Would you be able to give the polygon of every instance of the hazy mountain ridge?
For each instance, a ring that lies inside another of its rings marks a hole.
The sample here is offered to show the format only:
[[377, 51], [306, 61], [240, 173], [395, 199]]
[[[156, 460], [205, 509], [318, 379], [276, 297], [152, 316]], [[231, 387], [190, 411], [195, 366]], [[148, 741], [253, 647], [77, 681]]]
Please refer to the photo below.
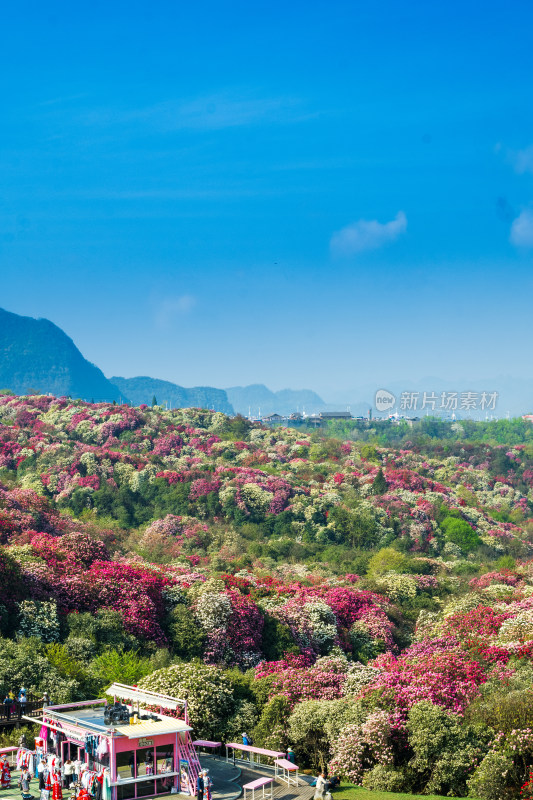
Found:
[[226, 389], [227, 395], [236, 412], [247, 416], [250, 411], [253, 416], [259, 415], [259, 409], [262, 417], [272, 413], [289, 414], [298, 410], [302, 412], [305, 408], [306, 413], [312, 413], [327, 409], [328, 405], [318, 394], [311, 390], [304, 389], [300, 390], [284, 389], [276, 392], [272, 391], [262, 384], [254, 384], [246, 386], [234, 386]]
[[140, 376], [129, 378], [115, 376], [109, 379], [123, 396], [127, 396], [135, 405], [145, 404], [150, 405], [155, 396], [159, 405], [166, 405], [170, 408], [209, 408], [232, 415], [234, 410], [224, 390], [205, 386], [186, 388], [168, 381], [152, 378], [148, 376]]
[[72, 340], [64, 331], [49, 320], [22, 316], [0, 309], [0, 388], [9, 389], [16, 394], [26, 394], [32, 390], [42, 393], [48, 393], [58, 396], [70, 396], [86, 400], [107, 401], [119, 400], [119, 392], [98, 367], [85, 359]]

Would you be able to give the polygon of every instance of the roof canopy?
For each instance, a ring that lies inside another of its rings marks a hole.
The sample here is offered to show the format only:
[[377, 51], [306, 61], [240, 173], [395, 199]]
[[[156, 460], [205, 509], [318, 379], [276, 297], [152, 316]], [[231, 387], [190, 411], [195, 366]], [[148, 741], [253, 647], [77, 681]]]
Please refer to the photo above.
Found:
[[173, 733], [185, 731], [192, 731], [191, 727], [181, 720], [166, 717], [158, 721], [144, 722], [133, 724], [114, 725], [114, 730], [130, 739], [156, 736], [169, 733]]
[[174, 710], [182, 707], [186, 707], [186, 701], [163, 694], [146, 690], [142, 690], [129, 686], [118, 683], [113, 683], [105, 692], [105, 694], [115, 696], [133, 703], [140, 703], [146, 705], [158, 706]]

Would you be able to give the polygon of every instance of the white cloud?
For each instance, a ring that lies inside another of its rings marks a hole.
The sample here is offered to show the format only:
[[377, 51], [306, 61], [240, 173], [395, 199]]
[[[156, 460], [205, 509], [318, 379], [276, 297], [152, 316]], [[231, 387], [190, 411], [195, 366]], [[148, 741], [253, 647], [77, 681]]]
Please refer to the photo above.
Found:
[[166, 329], [170, 327], [176, 317], [180, 317], [189, 313], [196, 304], [196, 298], [190, 295], [182, 295], [182, 296], [166, 299], [160, 303], [156, 311], [156, 322], [159, 328]]
[[533, 145], [528, 147], [513, 154], [514, 167], [517, 173], [522, 174], [529, 172], [533, 174]]
[[533, 247], [533, 210], [524, 210], [513, 222], [511, 227], [510, 240], [512, 244], [521, 247]]
[[407, 219], [404, 211], [399, 211], [394, 220], [382, 224], [376, 220], [367, 220], [361, 219], [334, 233], [330, 242], [331, 251], [334, 256], [345, 257], [367, 250], [377, 249], [395, 240], [407, 230]]

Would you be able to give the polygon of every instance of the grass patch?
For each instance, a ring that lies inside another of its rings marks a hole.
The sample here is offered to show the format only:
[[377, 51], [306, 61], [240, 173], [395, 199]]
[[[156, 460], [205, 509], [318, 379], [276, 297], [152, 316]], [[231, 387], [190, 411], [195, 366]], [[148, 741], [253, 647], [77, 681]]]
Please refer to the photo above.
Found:
[[377, 791], [371, 791], [346, 783], [341, 783], [340, 789], [335, 790], [333, 794], [333, 800], [414, 800], [423, 797], [427, 800], [446, 800], [442, 796], [430, 795], [416, 795], [408, 793], [396, 793]]

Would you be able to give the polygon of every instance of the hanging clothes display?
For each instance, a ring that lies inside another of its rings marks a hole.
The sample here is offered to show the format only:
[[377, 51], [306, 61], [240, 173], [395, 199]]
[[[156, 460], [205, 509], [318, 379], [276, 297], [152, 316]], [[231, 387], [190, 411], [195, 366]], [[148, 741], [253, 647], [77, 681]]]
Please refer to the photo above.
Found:
[[32, 751], [25, 748], [20, 748], [17, 752], [17, 769], [20, 770], [27, 769], [30, 773], [34, 774], [35, 764], [35, 755]]
[[100, 737], [96, 735], [86, 734], [85, 737], [85, 749], [88, 754], [94, 758], [96, 758], [99, 745], [99, 741]]
[[37, 748], [34, 755], [34, 769], [33, 773], [35, 777], [39, 777], [39, 773], [43, 771], [46, 761], [45, 756], [41, 748]]
[[83, 789], [85, 789], [92, 798], [97, 798], [101, 792], [101, 788], [103, 777], [103, 771], [101, 770], [97, 773], [96, 771], [85, 768], [80, 775], [80, 783]]
[[103, 774], [102, 793], [102, 800], [111, 800], [112, 795], [111, 792], [111, 775], [110, 770], [106, 769]]
[[103, 736], [99, 736], [99, 742], [96, 749], [96, 757], [100, 760], [109, 753], [109, 747], [107, 737]]

